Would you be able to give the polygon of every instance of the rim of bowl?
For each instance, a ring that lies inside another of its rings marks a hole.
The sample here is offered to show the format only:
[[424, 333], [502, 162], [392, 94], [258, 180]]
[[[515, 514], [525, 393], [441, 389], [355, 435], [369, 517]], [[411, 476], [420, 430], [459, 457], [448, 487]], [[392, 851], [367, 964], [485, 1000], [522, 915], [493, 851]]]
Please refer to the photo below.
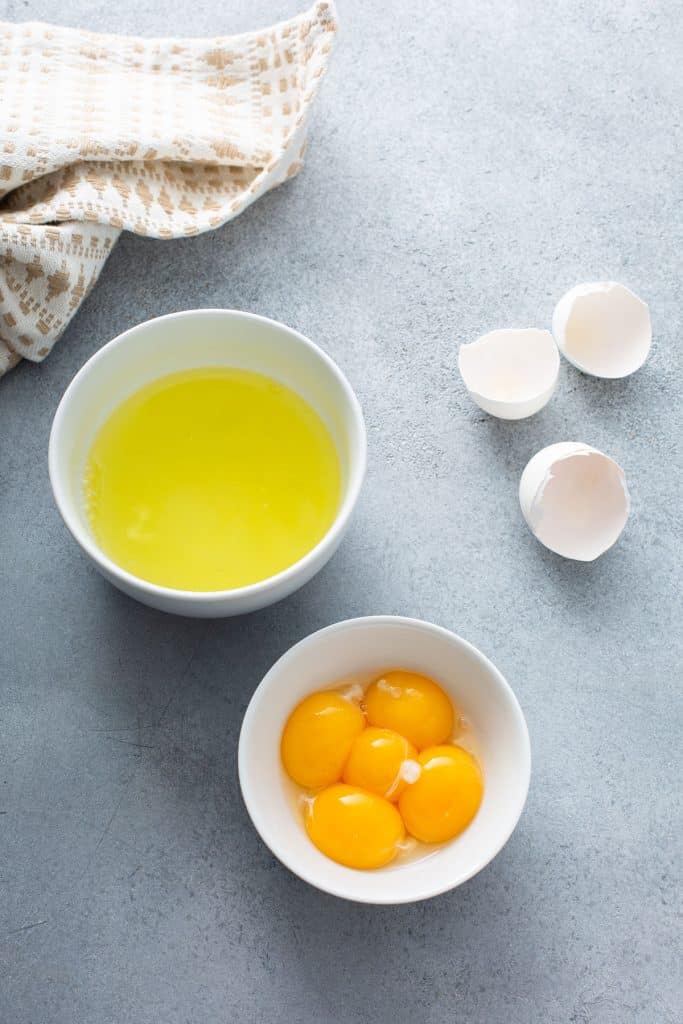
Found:
[[[303, 334], [277, 320], [243, 310], [208, 307], [174, 312], [146, 320], [129, 328], [106, 343], [89, 358], [72, 378], [60, 400], [52, 422], [48, 450], [48, 470], [54, 498], [63, 521], [76, 541], [97, 564], [115, 577], [152, 595], [188, 599], [201, 603], [258, 595], [296, 576], [325, 550], [333, 546], [346, 527], [359, 496], [367, 466], [367, 433], [360, 403], [346, 376], [327, 353]], [[349, 405], [359, 435], [358, 454], [350, 456], [348, 483], [345, 496], [330, 527], [317, 544], [298, 560], [277, 574], [242, 587], [208, 591], [192, 591], [158, 585], [129, 572], [107, 556], [70, 511], [63, 483], [63, 474], [58, 465], [57, 452], [62, 422], [74, 391], [96, 363], [107, 358], [107, 354], [133, 334], [142, 331], [152, 324], [173, 319], [212, 316], [218, 315], [234, 319], [246, 319], [277, 326], [311, 349], [337, 380]]]
[[[516, 695], [503, 675], [489, 659], [474, 645], [450, 630], [430, 622], [409, 617], [388, 615], [375, 615], [343, 620], [309, 634], [291, 647], [273, 664], [254, 691], [242, 721], [238, 746], [238, 775], [243, 801], [253, 825], [264, 844], [282, 864], [298, 877], [319, 890], [334, 896], [355, 902], [374, 905], [395, 905], [418, 902], [441, 895], [458, 887], [483, 870], [498, 854], [506, 844], [515, 830], [525, 806], [531, 780], [531, 750], [527, 724]], [[524, 749], [523, 780], [511, 827], [498, 843], [471, 867], [446, 884], [426, 885], [414, 895], [402, 895], [398, 883], [395, 897], [367, 898], [349, 891], [342, 886], [321, 882], [313, 873], [299, 868], [276, 839], [268, 834], [267, 818], [246, 792], [245, 737], [255, 723], [273, 680], [284, 664], [295, 659], [300, 652], [323, 635], [331, 633], [385, 625], [407, 628], [434, 634], [446, 639], [450, 643], [465, 648], [493, 677], [512, 710]]]

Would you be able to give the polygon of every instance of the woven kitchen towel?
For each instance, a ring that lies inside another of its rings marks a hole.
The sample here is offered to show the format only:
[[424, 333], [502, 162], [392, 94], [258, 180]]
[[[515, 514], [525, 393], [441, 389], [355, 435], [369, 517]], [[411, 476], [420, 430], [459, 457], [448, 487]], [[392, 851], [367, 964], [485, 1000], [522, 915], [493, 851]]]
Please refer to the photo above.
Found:
[[328, 58], [336, 28], [333, 3], [319, 2], [309, 11], [263, 31], [210, 39], [142, 39], [100, 35], [38, 23], [0, 24], [0, 375], [24, 357], [38, 362], [46, 356], [95, 282], [122, 229], [157, 238], [190, 236], [225, 224], [268, 190], [297, 173], [302, 166], [307, 115]]

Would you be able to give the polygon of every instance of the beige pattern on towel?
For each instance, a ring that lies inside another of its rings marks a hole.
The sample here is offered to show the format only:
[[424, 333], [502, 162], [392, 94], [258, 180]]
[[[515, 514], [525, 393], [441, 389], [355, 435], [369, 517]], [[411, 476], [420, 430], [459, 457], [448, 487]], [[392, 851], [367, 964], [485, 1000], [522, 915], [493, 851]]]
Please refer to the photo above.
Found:
[[94, 284], [122, 229], [159, 238], [190, 236], [219, 226], [236, 216], [262, 194], [298, 172], [302, 165], [307, 115], [328, 58], [336, 28], [333, 4], [319, 1], [310, 11], [263, 31], [210, 39], [139, 39], [95, 34], [38, 23], [0, 24], [0, 375], [24, 357], [38, 362], [46, 356]]

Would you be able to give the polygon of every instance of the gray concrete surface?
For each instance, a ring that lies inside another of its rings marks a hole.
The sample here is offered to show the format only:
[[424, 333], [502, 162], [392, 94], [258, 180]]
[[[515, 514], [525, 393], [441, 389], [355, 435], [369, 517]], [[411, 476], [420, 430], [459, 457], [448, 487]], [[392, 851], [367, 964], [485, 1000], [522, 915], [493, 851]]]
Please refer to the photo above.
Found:
[[[342, 33], [317, 106], [306, 172], [217, 233], [171, 244], [123, 237], [95, 290], [47, 363], [22, 366], [0, 383], [0, 551], [2, 634], [0, 645], [0, 1018], [4, 1024], [197, 1024], [218, 1021], [512, 1024], [673, 1024], [679, 1006], [676, 898], [680, 721], [680, 601], [675, 570], [679, 550], [680, 468], [674, 457], [681, 430], [681, 17], [678, 3], [617, 0], [551, 4], [497, 0], [379, 4], [341, 0]], [[345, 369], [364, 403], [370, 438], [370, 472], [353, 528], [338, 555], [311, 585], [283, 604], [245, 619], [211, 623], [165, 617], [123, 598], [88, 566], [68, 536], [51, 501], [45, 461], [49, 426], [60, 395], [77, 369], [104, 341], [143, 318], [197, 305], [237, 306], [283, 319], [322, 344]], [[494, 864], [460, 890], [421, 905], [378, 910], [320, 895], [280, 867], [255, 835], [239, 798], [235, 764], [238, 730], [249, 696], [270, 664], [298, 638], [334, 620], [374, 612], [407, 613], [445, 624], [480, 646], [508, 676], [527, 715], [535, 762], [530, 798], [518, 830]], [[495, 326], [549, 324], [555, 300], [576, 281], [607, 277], [625, 281], [651, 303], [656, 342], [646, 368], [622, 384], [587, 379], [564, 363], [558, 395], [538, 417], [516, 424], [493, 421], [471, 405], [455, 372], [457, 344]], [[620, 544], [594, 565], [569, 564], [536, 545], [523, 524], [515, 498], [519, 473], [536, 449], [560, 439], [586, 440], [616, 457], [627, 470], [634, 512]], [[0, 0], [0, 14], [123, 32], [204, 34], [246, 29], [296, 12], [295, 0], [110, 3], [106, 0]]]

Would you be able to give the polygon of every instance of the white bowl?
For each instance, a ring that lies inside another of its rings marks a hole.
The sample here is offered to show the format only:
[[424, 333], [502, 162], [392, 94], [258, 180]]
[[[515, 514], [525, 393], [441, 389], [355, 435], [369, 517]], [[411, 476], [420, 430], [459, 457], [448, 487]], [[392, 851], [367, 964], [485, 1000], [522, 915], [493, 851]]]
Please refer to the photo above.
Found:
[[[345, 376], [323, 351], [299, 333], [275, 321], [254, 314], [233, 310], [208, 309], [178, 312], [137, 325], [106, 344], [78, 372], [66, 390], [55, 415], [49, 443], [49, 472], [56, 503], [68, 529], [101, 573], [118, 588], [142, 602], [165, 611], [199, 617], [216, 617], [245, 613], [279, 601], [304, 584], [327, 562], [341, 541], [360, 492], [366, 464], [366, 433], [360, 405]], [[109, 558], [95, 542], [82, 507], [82, 476], [87, 454], [95, 433], [114, 408], [143, 385], [166, 374], [202, 366], [229, 366], [265, 373], [295, 390], [313, 406], [328, 426], [338, 449], [342, 467], [342, 497], [335, 521], [320, 542], [300, 560], [275, 576], [245, 587], [211, 592], [194, 592], [159, 586], [132, 575]]]
[[[515, 828], [524, 806], [530, 779], [530, 745], [524, 716], [509, 685], [489, 660], [470, 644], [442, 627], [409, 618], [378, 616], [343, 621], [316, 632], [291, 648], [268, 672], [252, 697], [243, 721], [239, 744], [239, 778], [246, 807], [261, 838], [290, 870], [320, 890], [354, 901], [378, 904], [398, 904], [425, 899], [455, 888], [485, 867], [503, 846]], [[327, 858], [309, 841], [280, 760], [280, 736], [290, 712], [303, 697], [318, 689], [330, 688], [337, 680], [355, 673], [379, 672], [393, 666], [421, 672], [438, 680], [462, 712], [469, 718], [478, 741], [485, 785], [484, 797], [477, 816], [463, 834], [421, 860], [408, 861], [372, 871], [351, 870]]]

